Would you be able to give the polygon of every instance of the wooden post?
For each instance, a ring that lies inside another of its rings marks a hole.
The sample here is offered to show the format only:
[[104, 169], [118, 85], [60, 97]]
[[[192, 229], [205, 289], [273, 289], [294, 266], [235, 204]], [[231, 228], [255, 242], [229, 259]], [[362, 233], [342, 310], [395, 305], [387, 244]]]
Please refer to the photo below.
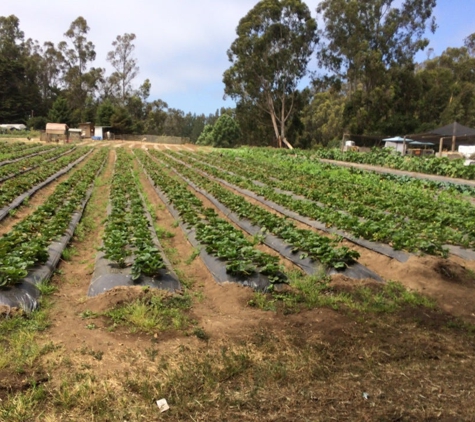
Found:
[[454, 152], [455, 150], [456, 131], [456, 122], [454, 122], [453, 125], [453, 130], [452, 141], [452, 145], [451, 152]]
[[403, 145], [403, 156], [407, 155], [406, 154], [406, 135], [404, 136]]
[[341, 146], [341, 150], [343, 153], [345, 144], [346, 138], [346, 133], [344, 133], [343, 136]]
[[442, 157], [443, 143], [443, 137], [440, 138], [439, 151], [439, 157]]

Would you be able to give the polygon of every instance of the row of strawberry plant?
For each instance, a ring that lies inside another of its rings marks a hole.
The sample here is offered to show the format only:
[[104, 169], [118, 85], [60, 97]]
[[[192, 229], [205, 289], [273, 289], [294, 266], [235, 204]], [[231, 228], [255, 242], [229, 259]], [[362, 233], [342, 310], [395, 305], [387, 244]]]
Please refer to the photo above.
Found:
[[[348, 169], [343, 169], [312, 162], [312, 175], [300, 170], [298, 163], [284, 161], [283, 165], [279, 159], [257, 161], [255, 156], [246, 155], [234, 171], [243, 176], [252, 174], [253, 178], [272, 187], [292, 192], [331, 207], [345, 211], [362, 218], [370, 219], [374, 221], [391, 223], [392, 219], [403, 218], [412, 220], [416, 224], [425, 225], [428, 230], [441, 233], [441, 241], [471, 247], [475, 245], [475, 239], [472, 235], [475, 230], [475, 222], [471, 217], [475, 210], [470, 202], [449, 192], [429, 192], [416, 186], [406, 185], [380, 179], [379, 175]], [[217, 157], [226, 168], [233, 160]], [[291, 181], [286, 175], [292, 173]]]
[[75, 148], [74, 146], [69, 145], [65, 146], [60, 146], [55, 148], [51, 151], [47, 151], [41, 154], [35, 154], [14, 162], [10, 164], [0, 167], [0, 182], [2, 182], [17, 175], [30, 171], [38, 167], [45, 162], [53, 161], [63, 155]]
[[25, 150], [29, 149], [38, 145], [37, 143], [33, 144], [28, 144], [24, 142], [13, 142], [4, 141], [0, 142], [0, 160], [4, 161], [3, 160], [3, 156], [11, 153], [24, 151]]
[[145, 170], [157, 188], [164, 192], [170, 202], [180, 215], [183, 223], [196, 230], [196, 238], [206, 249], [207, 253], [216, 257], [223, 261], [228, 274], [239, 277], [244, 277], [261, 274], [267, 277], [271, 283], [286, 281], [281, 271], [278, 257], [270, 255], [257, 249], [254, 244], [245, 237], [242, 231], [237, 229], [227, 221], [219, 217], [214, 209], [205, 207], [200, 199], [187, 188], [187, 184], [172, 177], [148, 155], [143, 150], [136, 150], [135, 153], [138, 157]]
[[133, 259], [131, 270], [132, 279], [136, 280], [142, 275], [153, 276], [157, 274], [160, 269], [166, 267], [157, 247], [154, 243], [151, 232], [151, 228], [145, 214], [144, 204], [135, 180], [132, 176], [132, 156], [120, 147], [117, 151], [117, 158], [114, 175], [111, 184], [110, 200], [111, 210], [107, 218], [103, 240], [103, 245], [102, 249], [105, 253], [105, 257], [116, 263], [121, 267], [126, 267], [128, 257]]
[[12, 163], [20, 160], [24, 158], [39, 154], [56, 148], [56, 145], [48, 145], [34, 144], [30, 146], [32, 147], [19, 151], [15, 151], [8, 153], [0, 155], [0, 166]]
[[242, 188], [247, 189], [261, 196], [303, 216], [322, 222], [328, 227], [335, 227], [357, 236], [371, 241], [387, 243], [395, 249], [403, 249], [409, 251], [421, 251], [431, 254], [445, 255], [446, 251], [443, 245], [447, 236], [444, 237], [444, 241], [440, 241], [441, 232], [421, 229], [420, 225], [400, 217], [396, 219], [384, 214], [381, 217], [381, 221], [365, 220], [353, 215], [345, 213], [331, 207], [322, 207], [310, 200], [297, 198], [285, 193], [277, 192], [274, 188], [255, 184], [247, 177], [253, 177], [250, 173], [245, 177], [241, 176], [201, 163], [194, 162], [193, 165], [208, 173]]
[[312, 230], [298, 229], [294, 223], [287, 219], [279, 216], [247, 201], [241, 196], [233, 193], [219, 184], [201, 175], [195, 170], [170, 158], [166, 154], [155, 152], [151, 153], [165, 162], [187, 178], [206, 190], [221, 203], [240, 217], [248, 220], [253, 224], [260, 227], [263, 233], [269, 232], [280, 238], [292, 247], [294, 252], [300, 251], [304, 255], [336, 269], [343, 269], [355, 262], [359, 257], [359, 253], [344, 246], [338, 248], [336, 240], [320, 235]]
[[108, 153], [105, 149], [101, 149], [92, 158], [88, 160], [87, 165], [77, 170], [65, 181], [59, 184], [53, 193], [37, 210], [22, 221], [14, 226], [11, 231], [0, 238], [0, 286], [7, 286], [19, 283], [27, 274], [29, 269], [38, 264], [46, 262], [48, 258], [48, 248], [51, 243], [63, 235], [70, 223], [73, 214], [83, 202], [86, 194], [94, 180]]
[[464, 160], [460, 159], [452, 160], [445, 157], [426, 156], [422, 157], [412, 156], [404, 156], [389, 149], [373, 148], [371, 152], [367, 153], [363, 153], [351, 151], [344, 152], [339, 149], [322, 149], [311, 151], [295, 151], [298, 155], [302, 155], [309, 158], [324, 159], [374, 165], [407, 171], [423, 173], [470, 180], [475, 180], [475, 168], [472, 166], [464, 166]]
[[32, 187], [43, 181], [65, 167], [74, 162], [74, 161], [90, 152], [92, 148], [80, 147], [70, 154], [64, 156], [53, 162], [49, 162], [42, 165], [34, 170], [14, 178], [8, 180], [0, 185], [0, 207], [6, 206], [18, 196]]

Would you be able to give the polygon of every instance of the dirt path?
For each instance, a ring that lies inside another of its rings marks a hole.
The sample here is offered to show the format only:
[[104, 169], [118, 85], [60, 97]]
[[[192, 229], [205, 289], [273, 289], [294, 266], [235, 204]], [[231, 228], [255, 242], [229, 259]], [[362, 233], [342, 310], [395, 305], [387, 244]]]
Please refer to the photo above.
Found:
[[344, 167], [352, 167], [375, 172], [386, 174], [392, 174], [402, 176], [408, 176], [420, 179], [426, 179], [438, 182], [447, 182], [457, 184], [465, 185], [475, 187], [475, 181], [472, 181], [464, 179], [447, 177], [420, 173], [393, 169], [385, 167], [369, 165], [365, 164], [353, 163], [333, 160], [323, 159], [318, 160], [324, 163], [332, 164]]
[[[218, 284], [199, 257], [191, 259], [195, 251], [187, 239], [182, 229], [175, 224], [175, 220], [166, 209], [164, 204], [157, 195], [144, 173], [141, 173], [140, 178], [148, 200], [154, 206], [156, 222], [159, 226], [167, 229], [174, 236], [167, 239], [161, 239], [162, 243], [180, 277], [193, 291], [196, 298], [193, 308], [193, 312], [204, 330], [211, 339], [218, 339], [234, 335], [242, 336], [248, 329], [252, 329], [262, 321], [262, 315], [257, 316], [260, 312], [245, 305], [253, 296], [252, 290], [233, 283]], [[199, 196], [205, 202], [205, 206], [213, 207], [206, 198]], [[265, 319], [272, 320], [271, 314], [265, 314]]]

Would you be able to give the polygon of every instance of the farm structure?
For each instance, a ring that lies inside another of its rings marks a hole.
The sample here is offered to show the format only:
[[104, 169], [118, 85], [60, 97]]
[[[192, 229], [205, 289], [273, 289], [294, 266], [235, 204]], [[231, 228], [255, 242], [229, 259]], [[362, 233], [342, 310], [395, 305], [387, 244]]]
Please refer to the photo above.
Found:
[[57, 141], [55, 142], [62, 141], [69, 141], [69, 128], [67, 124], [61, 123], [47, 123], [45, 132], [42, 135], [42, 140], [48, 142]]
[[84, 138], [92, 138], [90, 137], [94, 135], [94, 124], [89, 122], [85, 122], [87, 123], [81, 123], [78, 125], [80, 130], [81, 130], [81, 136]]

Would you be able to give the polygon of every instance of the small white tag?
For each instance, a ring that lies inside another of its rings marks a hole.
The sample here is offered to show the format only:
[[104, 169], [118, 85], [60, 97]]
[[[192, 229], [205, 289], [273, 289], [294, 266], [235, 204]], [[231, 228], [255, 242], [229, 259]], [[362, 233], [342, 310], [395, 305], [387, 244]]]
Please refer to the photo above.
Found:
[[166, 399], [161, 399], [156, 401], [158, 407], [161, 413], [165, 412], [165, 411], [169, 410], [169, 407], [167, 402]]

